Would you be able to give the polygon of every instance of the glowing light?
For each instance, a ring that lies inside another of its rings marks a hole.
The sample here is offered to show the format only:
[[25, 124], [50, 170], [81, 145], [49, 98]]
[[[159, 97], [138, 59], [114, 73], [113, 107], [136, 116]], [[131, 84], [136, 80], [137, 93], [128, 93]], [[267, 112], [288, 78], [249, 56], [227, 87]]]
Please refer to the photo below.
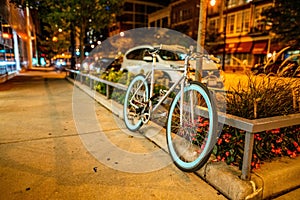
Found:
[[125, 33], [124, 32], [120, 32], [120, 36], [123, 37], [124, 37]]
[[16, 64], [16, 62], [8, 61], [1, 61], [0, 64], [0, 66], [8, 65], [12, 65]]
[[5, 39], [10, 39], [11, 38], [11, 34], [7, 33], [2, 33], [2, 37]]
[[216, 0], [210, 0], [210, 4], [211, 6], [215, 6], [216, 2]]
[[268, 53], [267, 56], [269, 58], [270, 58], [274, 55], [272, 53]]

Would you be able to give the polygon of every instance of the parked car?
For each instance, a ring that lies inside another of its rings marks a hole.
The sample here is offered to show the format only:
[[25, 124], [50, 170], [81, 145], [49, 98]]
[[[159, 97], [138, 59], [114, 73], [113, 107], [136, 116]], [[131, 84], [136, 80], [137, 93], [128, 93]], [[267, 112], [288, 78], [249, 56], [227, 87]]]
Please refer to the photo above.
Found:
[[[135, 74], [146, 73], [150, 71], [152, 63], [152, 58], [148, 50], [154, 48], [150, 45], [141, 45], [128, 50], [124, 55], [122, 64], [121, 65], [121, 70], [125, 72], [129, 72]], [[182, 51], [183, 47], [175, 52], [167, 50], [159, 50], [157, 57], [157, 67], [163, 69], [162, 71], [163, 77], [167, 78], [171, 83], [177, 80], [182, 76], [179, 71], [173, 69], [179, 67], [184, 67], [184, 60], [186, 53]], [[223, 88], [223, 80], [220, 75], [220, 71], [216, 62], [216, 58], [215, 60], [204, 57], [203, 60], [203, 65], [202, 82], [206, 84], [211, 87]], [[193, 72], [196, 68], [196, 61], [194, 59], [190, 64]]]
[[119, 71], [121, 67], [121, 59], [119, 58], [115, 58], [105, 57], [107, 58], [102, 58], [95, 60], [93, 58], [85, 60], [82, 65], [82, 70], [84, 70], [86, 71], [100, 73], [112, 71]]

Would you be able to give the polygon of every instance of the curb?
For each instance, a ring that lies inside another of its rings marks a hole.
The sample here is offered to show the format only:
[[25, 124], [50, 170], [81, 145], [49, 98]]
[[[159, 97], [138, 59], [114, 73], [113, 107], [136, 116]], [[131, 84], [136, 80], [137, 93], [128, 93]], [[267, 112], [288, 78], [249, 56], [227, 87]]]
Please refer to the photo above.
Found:
[[[300, 184], [300, 157], [293, 159], [284, 157], [274, 161], [264, 163], [261, 169], [251, 173], [251, 181], [245, 181], [240, 178], [241, 172], [236, 166], [230, 166], [223, 162], [215, 162], [211, 159], [198, 171], [194, 173], [200, 177], [215, 188], [225, 196], [230, 199], [237, 200], [248, 199], [246, 200], [263, 199], [267, 199], [284, 194], [294, 189], [299, 188]], [[65, 78], [72, 83], [113, 113], [123, 119], [122, 105], [119, 104], [109, 99], [86, 86], [68, 77]], [[167, 152], [167, 148], [165, 140], [165, 136], [156, 134], [154, 137], [146, 137]]]

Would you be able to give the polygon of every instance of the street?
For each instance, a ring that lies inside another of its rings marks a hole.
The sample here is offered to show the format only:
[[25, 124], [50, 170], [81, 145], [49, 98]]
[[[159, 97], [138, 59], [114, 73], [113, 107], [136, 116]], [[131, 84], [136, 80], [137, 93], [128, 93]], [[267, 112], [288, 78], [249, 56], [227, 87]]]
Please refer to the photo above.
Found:
[[[88, 144], [87, 141], [93, 141], [97, 145], [97, 137], [104, 134], [115, 146], [132, 155], [141, 154], [146, 156], [161, 150], [156, 145], [139, 135], [128, 135], [122, 126], [117, 123], [110, 112], [78, 90], [76, 92], [79, 97], [74, 99], [74, 86], [65, 80], [63, 73], [49, 72], [29, 72], [20, 75], [0, 85], [0, 121], [1, 125], [0, 140], [0, 174], [1, 178], [0, 199], [227, 199], [216, 190], [192, 173], [185, 173], [179, 170], [170, 162], [166, 153], [160, 153], [161, 159], [151, 158], [157, 162], [150, 166], [146, 159], [136, 163], [127, 163], [130, 165], [122, 165], [127, 159], [121, 155], [114, 157], [109, 156], [109, 150], [103, 147], [94, 147], [102, 152], [93, 152], [93, 144]], [[77, 98], [78, 103], [91, 104], [101, 129], [95, 131], [90, 121], [86, 121], [86, 127], [80, 127], [78, 120], [84, 120], [88, 118], [73, 107]], [[131, 166], [127, 169], [123, 169], [122, 166]], [[102, 156], [103, 162], [96, 155]], [[113, 163], [110, 166], [105, 161]]]

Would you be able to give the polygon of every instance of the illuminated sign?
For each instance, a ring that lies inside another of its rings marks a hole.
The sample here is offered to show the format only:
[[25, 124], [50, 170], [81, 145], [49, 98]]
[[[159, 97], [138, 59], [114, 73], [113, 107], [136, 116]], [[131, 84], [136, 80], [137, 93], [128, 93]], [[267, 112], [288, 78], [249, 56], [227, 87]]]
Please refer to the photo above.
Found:
[[12, 35], [8, 33], [2, 33], [2, 37], [5, 39], [11, 39], [12, 37]]

